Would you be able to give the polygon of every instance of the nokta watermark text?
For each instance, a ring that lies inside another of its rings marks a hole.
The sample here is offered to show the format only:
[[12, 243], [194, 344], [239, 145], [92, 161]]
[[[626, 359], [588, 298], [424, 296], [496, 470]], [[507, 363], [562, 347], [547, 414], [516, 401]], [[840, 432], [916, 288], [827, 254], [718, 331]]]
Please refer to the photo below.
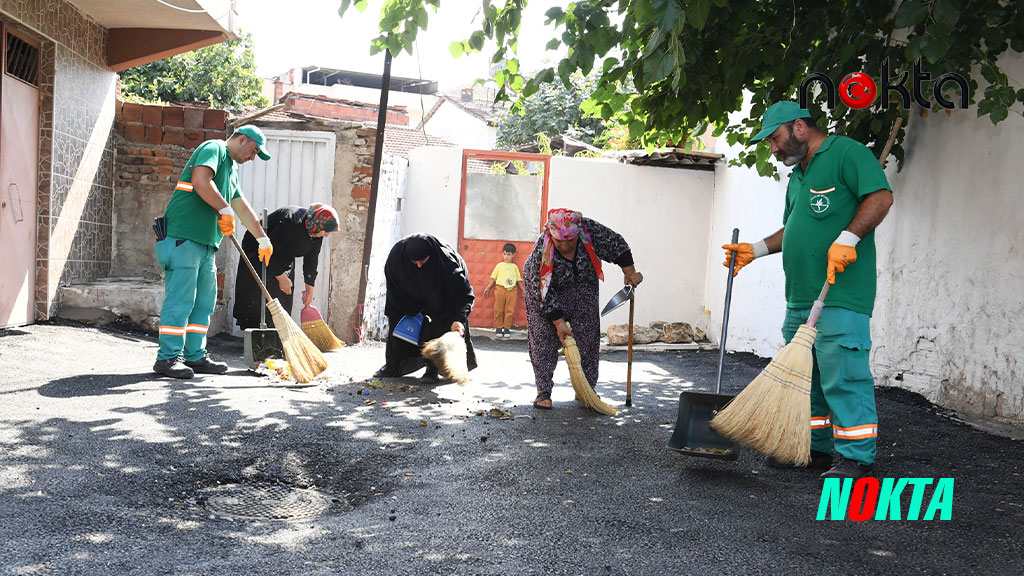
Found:
[[[882, 62], [880, 76], [881, 90], [872, 77], [862, 72], [853, 72], [848, 74], [840, 81], [838, 94], [843, 103], [853, 110], [865, 109], [873, 104], [881, 94], [879, 105], [882, 110], [887, 110], [892, 103], [899, 102], [905, 110], [911, 107], [911, 99], [923, 108], [930, 109], [932, 105], [923, 92], [924, 84], [932, 81], [930, 73], [924, 70], [921, 60], [915, 62], [913, 68], [913, 78], [909, 89], [906, 85], [910, 72], [905, 69], [897, 79], [891, 80], [889, 58]], [[961, 74], [945, 73], [932, 82], [932, 96], [939, 106], [948, 109], [960, 108], [965, 110], [968, 106], [968, 82]], [[807, 75], [799, 87], [799, 107], [807, 109], [809, 87], [816, 83], [825, 92], [827, 109], [832, 110], [836, 107], [836, 86], [830, 78], [824, 74], [815, 72]], [[946, 98], [943, 92], [943, 87], [951, 82], [959, 87], [959, 103]], [[890, 100], [889, 96], [893, 91], [897, 97]]]

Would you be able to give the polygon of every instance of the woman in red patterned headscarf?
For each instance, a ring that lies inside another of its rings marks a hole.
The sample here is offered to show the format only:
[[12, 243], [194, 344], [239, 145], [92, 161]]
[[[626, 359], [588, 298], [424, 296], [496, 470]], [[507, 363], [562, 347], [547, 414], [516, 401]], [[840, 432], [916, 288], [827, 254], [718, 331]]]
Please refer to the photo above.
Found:
[[[303, 261], [303, 276], [305, 287], [302, 297], [303, 305], [313, 302], [315, 282], [318, 274], [317, 267], [323, 239], [339, 228], [339, 216], [333, 208], [319, 203], [315, 203], [308, 208], [291, 206], [272, 211], [263, 225], [274, 247], [274, 252], [267, 267], [267, 288], [273, 298], [277, 298], [285, 310], [291, 310], [292, 304], [295, 259], [301, 257]], [[261, 308], [266, 304], [261, 291], [244, 263], [240, 261], [236, 278], [233, 314], [241, 329], [259, 327]], [[248, 231], [243, 238], [242, 247], [259, 274], [264, 264], [257, 259], [258, 243]], [[268, 326], [274, 326], [268, 313], [266, 320]]]
[[558, 351], [567, 336], [574, 336], [580, 351], [583, 370], [591, 386], [595, 386], [598, 378], [600, 339], [599, 281], [604, 279], [601, 260], [617, 264], [623, 270], [625, 284], [638, 285], [644, 277], [635, 270], [631, 249], [619, 234], [578, 212], [566, 209], [549, 210], [547, 224], [524, 265], [523, 276], [526, 294], [530, 356], [534, 368], [537, 390], [534, 407], [551, 409], [552, 376], [558, 359]]

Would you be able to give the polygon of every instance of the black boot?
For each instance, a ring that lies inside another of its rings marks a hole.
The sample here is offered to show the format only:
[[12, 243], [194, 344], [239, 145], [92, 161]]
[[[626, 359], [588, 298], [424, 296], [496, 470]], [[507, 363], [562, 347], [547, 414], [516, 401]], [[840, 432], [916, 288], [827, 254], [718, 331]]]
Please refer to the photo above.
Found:
[[157, 360], [152, 368], [154, 372], [171, 378], [186, 379], [191, 379], [194, 375], [193, 369], [187, 366], [181, 357], [168, 360]]
[[841, 455], [837, 454], [834, 459], [833, 467], [819, 477], [822, 479], [835, 478], [843, 479], [848, 478], [856, 480], [862, 477], [871, 475], [874, 467], [873, 464], [864, 464], [851, 460], [843, 458]]
[[195, 361], [187, 361], [183, 363], [197, 373], [210, 374], [222, 374], [228, 371], [227, 363], [221, 362], [213, 361], [209, 355], [209, 353], [199, 360]]

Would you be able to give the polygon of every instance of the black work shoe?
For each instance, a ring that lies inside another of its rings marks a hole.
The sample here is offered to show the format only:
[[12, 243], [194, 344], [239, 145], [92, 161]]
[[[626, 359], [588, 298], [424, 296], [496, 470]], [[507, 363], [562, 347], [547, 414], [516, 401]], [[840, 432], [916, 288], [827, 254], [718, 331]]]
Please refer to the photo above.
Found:
[[199, 360], [190, 362], [190, 361], [184, 362], [185, 366], [189, 367], [197, 373], [210, 374], [222, 374], [228, 371], [228, 366], [226, 363], [222, 362], [213, 361], [208, 354]]
[[[814, 470], [827, 470], [833, 465], [833, 456], [829, 454], [811, 449], [811, 460], [805, 469]], [[765, 460], [765, 464], [770, 467], [778, 469], [793, 469], [802, 468], [792, 463], [779, 461], [773, 457], [769, 456]]]
[[178, 357], [170, 360], [157, 360], [152, 368], [154, 372], [171, 378], [186, 379], [190, 379], [194, 377], [194, 371], [184, 363], [183, 358]]
[[396, 367], [386, 364], [373, 374], [373, 378], [381, 378], [396, 377], [399, 375]]
[[428, 366], [425, 372], [420, 378], [421, 381], [426, 382], [436, 382], [440, 380], [439, 376], [438, 371], [435, 367]]
[[833, 467], [819, 477], [822, 479], [835, 478], [843, 479], [848, 478], [856, 480], [862, 477], [871, 475], [874, 467], [873, 464], [864, 464], [851, 460], [845, 459], [841, 456], [837, 454], [834, 459]]

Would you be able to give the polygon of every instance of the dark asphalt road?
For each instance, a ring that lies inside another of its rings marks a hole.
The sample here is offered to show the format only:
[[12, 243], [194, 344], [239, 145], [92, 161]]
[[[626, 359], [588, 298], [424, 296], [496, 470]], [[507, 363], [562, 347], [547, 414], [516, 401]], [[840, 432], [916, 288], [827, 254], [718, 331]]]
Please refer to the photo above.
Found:
[[[917, 395], [894, 389], [879, 389], [880, 439], [878, 477], [955, 477], [952, 521], [815, 521], [822, 486], [812, 472], [767, 469], [759, 455], [745, 450], [736, 463], [685, 457], [664, 448], [674, 425], [679, 392], [712, 389], [718, 352], [636, 353], [633, 366], [633, 408], [624, 408], [625, 353], [603, 355], [599, 394], [623, 410], [618, 417], [598, 416], [575, 404], [564, 365], [559, 368], [552, 412], [532, 409], [532, 376], [524, 342], [476, 340], [481, 367], [466, 388], [450, 384], [425, 386], [410, 377], [373, 384], [363, 381], [384, 358], [381, 344], [361, 345], [330, 354], [329, 376], [306, 388], [290, 388], [272, 378], [252, 376], [242, 370], [240, 341], [218, 339], [210, 349], [234, 366], [227, 375], [175, 382], [150, 374], [156, 345], [153, 336], [70, 325], [43, 324], [0, 333], [0, 570], [4, 574], [114, 575], [523, 574], [1018, 574], [1024, 554], [1024, 443], [978, 431], [944, 414]], [[242, 520], [213, 512], [209, 490], [232, 484], [313, 488], [338, 498], [325, 515], [292, 521]], [[726, 357], [726, 391], [735, 392], [754, 377], [767, 360], [743, 353]], [[492, 407], [510, 411], [516, 418], [502, 421], [488, 412]], [[904, 515], [911, 497], [907, 489], [902, 500]]]

